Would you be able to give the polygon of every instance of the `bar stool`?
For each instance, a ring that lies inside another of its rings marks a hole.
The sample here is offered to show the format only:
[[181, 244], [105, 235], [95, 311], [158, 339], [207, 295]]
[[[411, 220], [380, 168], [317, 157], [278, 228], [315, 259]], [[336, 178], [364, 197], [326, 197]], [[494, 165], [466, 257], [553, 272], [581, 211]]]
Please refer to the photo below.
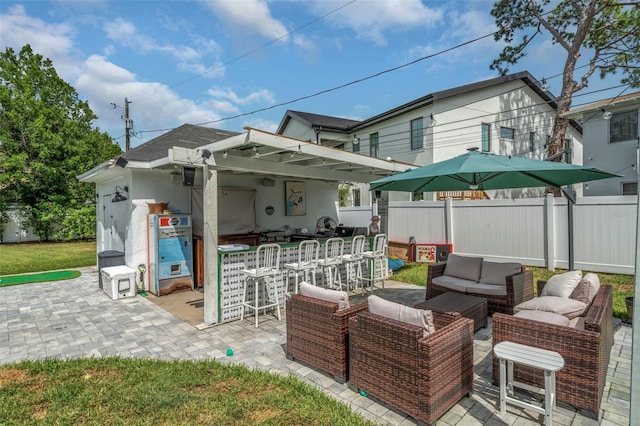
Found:
[[342, 263], [344, 242], [343, 238], [337, 237], [326, 239], [324, 247], [324, 258], [318, 260], [318, 265], [322, 270], [325, 276], [325, 282], [329, 288], [334, 288], [334, 281], [338, 283], [341, 287], [341, 280], [338, 268]]
[[295, 275], [295, 289], [294, 294], [298, 293], [299, 274], [304, 273], [304, 280], [309, 282], [307, 275], [311, 272], [313, 284], [316, 285], [316, 271], [318, 267], [318, 260], [320, 243], [316, 240], [304, 240], [299, 244], [298, 251], [298, 258], [297, 262], [291, 263], [286, 263], [282, 266], [285, 270], [286, 284], [287, 293], [289, 290], [289, 276], [292, 271]]
[[[384, 288], [384, 282], [388, 277], [387, 245], [387, 238], [386, 234], [377, 234], [374, 238], [373, 245], [373, 249], [369, 251], [365, 251], [363, 254], [364, 259], [367, 260], [370, 266], [369, 271], [369, 276], [366, 278], [361, 279], [369, 283], [372, 292], [376, 281], [381, 281], [383, 290]], [[363, 292], [364, 290], [364, 284], [363, 286]]]
[[364, 258], [363, 254], [366, 240], [364, 235], [358, 235], [353, 238], [351, 244], [351, 249], [349, 254], [344, 254], [342, 257], [342, 264], [345, 265], [347, 282], [345, 285], [347, 291], [349, 291], [349, 280], [355, 271], [355, 284], [354, 289], [357, 289], [359, 283], [362, 288], [362, 292], [364, 295], [364, 287], [362, 279], [363, 275], [362, 270], [362, 263], [364, 262]]
[[[279, 266], [281, 249], [279, 244], [263, 244], [257, 248], [255, 256], [255, 268], [243, 270], [244, 278], [244, 290], [242, 306], [241, 321], [244, 319], [244, 312], [246, 308], [253, 309], [255, 316], [255, 326], [258, 327], [258, 314], [260, 309], [266, 310], [268, 308], [276, 306], [278, 321], [282, 320], [281, 319], [276, 276], [280, 274], [280, 270]], [[248, 280], [252, 280], [254, 297], [253, 303], [247, 300], [248, 286]], [[259, 282], [263, 281], [263, 296], [265, 304], [260, 305], [259, 300]], [[273, 297], [269, 295], [270, 290], [274, 293]]]

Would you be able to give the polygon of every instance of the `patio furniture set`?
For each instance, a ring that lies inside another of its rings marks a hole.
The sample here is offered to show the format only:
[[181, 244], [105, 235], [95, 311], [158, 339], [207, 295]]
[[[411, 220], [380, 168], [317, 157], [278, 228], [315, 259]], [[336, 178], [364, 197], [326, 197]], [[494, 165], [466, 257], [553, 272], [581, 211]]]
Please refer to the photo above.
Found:
[[[371, 295], [365, 303], [349, 307], [348, 292], [321, 288], [305, 283], [300, 284], [300, 292], [286, 299], [287, 357], [322, 371], [362, 395], [372, 397], [412, 417], [420, 424], [433, 424], [473, 389], [473, 333], [486, 325], [488, 316], [493, 314], [493, 381], [501, 384], [500, 406], [504, 415], [506, 402], [531, 408], [518, 400], [514, 387], [545, 394], [543, 408], [533, 408], [545, 415], [545, 423], [550, 424], [556, 401], [573, 406], [587, 416], [598, 418], [613, 337], [612, 320], [612, 286], [600, 285], [596, 275], [572, 271], [554, 276], [547, 282], [538, 282], [538, 297], [534, 298], [532, 272], [517, 264], [501, 264], [451, 254], [446, 262], [430, 265], [425, 301], [409, 307]], [[477, 275], [457, 276], [467, 260], [480, 267]], [[510, 274], [502, 276], [503, 285], [497, 284], [496, 274], [508, 269]], [[481, 293], [492, 285], [503, 289]], [[436, 288], [452, 284], [456, 286], [445, 291]], [[439, 280], [437, 285], [432, 279], [445, 276], [452, 277]], [[505, 366], [501, 375], [500, 363]], [[469, 292], [462, 290], [466, 284]]]

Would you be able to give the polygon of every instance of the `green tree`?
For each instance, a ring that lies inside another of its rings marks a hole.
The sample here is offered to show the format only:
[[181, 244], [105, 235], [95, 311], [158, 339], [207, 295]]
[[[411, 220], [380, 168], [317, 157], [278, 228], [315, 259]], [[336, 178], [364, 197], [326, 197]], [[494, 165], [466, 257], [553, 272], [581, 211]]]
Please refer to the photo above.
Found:
[[[614, 0], [563, 0], [558, 2], [547, 0], [500, 0], [494, 4], [490, 14], [495, 17], [498, 30], [495, 35], [495, 41], [503, 41], [508, 44], [489, 68], [499, 70], [503, 76], [508, 72], [508, 67], [515, 64], [526, 55], [527, 48], [534, 39], [545, 32], [552, 37], [553, 43], [562, 47], [567, 52], [564, 62], [562, 86], [550, 141], [548, 145], [548, 155], [551, 156], [563, 150], [568, 120], [559, 115], [570, 109], [573, 95], [586, 87], [592, 75], [597, 72], [601, 78], [618, 72], [622, 74], [621, 82], [632, 87], [640, 87], [640, 2], [621, 2]], [[588, 55], [589, 63], [585, 69], [576, 70], [576, 65], [581, 55]], [[519, 38], [519, 44], [513, 41]]]
[[95, 200], [95, 192], [92, 184], [78, 182], [76, 176], [122, 152], [107, 134], [91, 126], [96, 117], [86, 101], [80, 100], [75, 89], [59, 77], [50, 60], [34, 53], [30, 46], [26, 44], [17, 55], [12, 48], [7, 48], [0, 56], [0, 212], [5, 211], [10, 204], [15, 203], [21, 210], [33, 232], [42, 240], [63, 239], [95, 236], [87, 233], [86, 220], [95, 221], [95, 208], [84, 205], [87, 200]]

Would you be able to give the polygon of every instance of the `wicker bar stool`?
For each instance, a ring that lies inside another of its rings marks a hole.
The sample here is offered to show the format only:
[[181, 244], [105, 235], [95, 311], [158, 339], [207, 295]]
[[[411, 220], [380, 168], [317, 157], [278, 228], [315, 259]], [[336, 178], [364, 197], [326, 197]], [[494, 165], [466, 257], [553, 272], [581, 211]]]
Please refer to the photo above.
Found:
[[[282, 320], [281, 319], [276, 276], [280, 274], [280, 253], [281, 249], [279, 244], [263, 244], [258, 247], [256, 251], [255, 268], [243, 270], [244, 278], [244, 290], [242, 306], [241, 321], [244, 319], [244, 313], [247, 308], [253, 309], [255, 316], [255, 326], [258, 327], [258, 314], [260, 309], [266, 310], [268, 308], [276, 306], [278, 321]], [[247, 300], [248, 284], [249, 279], [253, 281], [253, 286], [254, 298], [253, 302]], [[263, 282], [263, 296], [265, 304], [261, 305], [259, 296], [260, 283]], [[271, 289], [273, 293], [273, 297], [269, 294]]]

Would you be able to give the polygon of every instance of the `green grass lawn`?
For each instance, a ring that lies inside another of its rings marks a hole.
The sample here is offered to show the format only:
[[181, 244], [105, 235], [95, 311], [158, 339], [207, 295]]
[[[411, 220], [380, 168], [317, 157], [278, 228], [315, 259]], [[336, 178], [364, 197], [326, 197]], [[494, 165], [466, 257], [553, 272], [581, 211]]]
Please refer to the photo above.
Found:
[[39, 243], [0, 244], [0, 275], [8, 275], [55, 270], [96, 265], [96, 241], [84, 242]]
[[[611, 274], [596, 272], [600, 279], [601, 283], [613, 285], [613, 312], [615, 317], [628, 321], [630, 320], [627, 313], [625, 302], [625, 298], [629, 296], [633, 296], [634, 281], [635, 277], [633, 275]], [[406, 262], [404, 266], [398, 271], [394, 273], [391, 279], [403, 282], [416, 284], [422, 286], [426, 286], [426, 280], [428, 264], [424, 263], [418, 263]], [[567, 271], [561, 270], [550, 271], [546, 268], [534, 267], [526, 267], [533, 271], [534, 281], [534, 289], [538, 280], [546, 280], [553, 275]], [[584, 275], [590, 271], [583, 271]]]
[[194, 425], [372, 425], [343, 404], [294, 377], [286, 377], [233, 365], [224, 365], [214, 360], [192, 361], [169, 361], [110, 357], [67, 360], [24, 361], [16, 364], [0, 366], [0, 424], [13, 425]]

